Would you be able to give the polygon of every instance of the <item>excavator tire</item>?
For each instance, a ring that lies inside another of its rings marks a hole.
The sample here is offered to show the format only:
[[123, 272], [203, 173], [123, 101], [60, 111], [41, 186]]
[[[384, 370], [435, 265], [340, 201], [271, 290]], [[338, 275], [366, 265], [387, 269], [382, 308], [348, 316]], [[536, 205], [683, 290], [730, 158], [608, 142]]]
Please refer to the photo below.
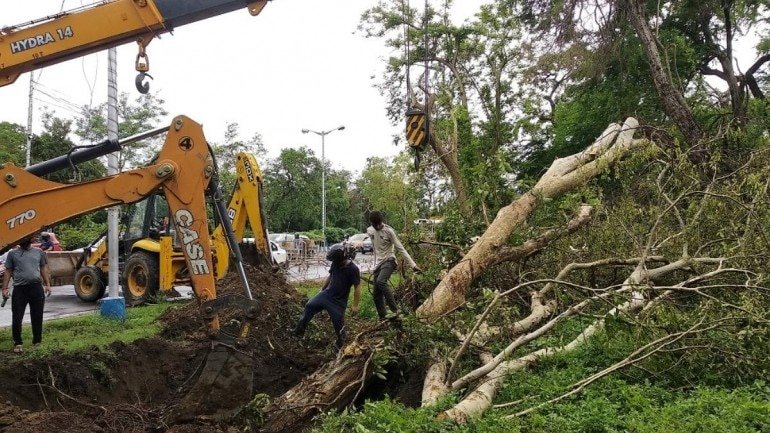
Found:
[[159, 285], [159, 262], [156, 255], [143, 251], [136, 251], [131, 254], [124, 267], [123, 280], [123, 295], [127, 304], [134, 305], [144, 303], [154, 298], [158, 291]]
[[106, 289], [105, 279], [105, 274], [100, 268], [93, 266], [84, 266], [77, 270], [74, 279], [74, 287], [77, 297], [85, 302], [95, 302], [103, 297]]

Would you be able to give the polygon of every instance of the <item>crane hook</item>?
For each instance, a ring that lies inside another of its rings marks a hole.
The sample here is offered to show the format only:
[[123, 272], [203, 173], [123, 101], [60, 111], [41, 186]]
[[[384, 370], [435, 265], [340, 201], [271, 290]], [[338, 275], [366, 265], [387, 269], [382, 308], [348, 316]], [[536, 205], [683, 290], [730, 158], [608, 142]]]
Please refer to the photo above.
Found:
[[135, 79], [135, 85], [138, 92], [142, 94], [146, 94], [149, 92], [150, 86], [149, 82], [144, 82], [146, 76], [150, 79], [154, 79], [151, 75], [144, 72], [140, 72]]

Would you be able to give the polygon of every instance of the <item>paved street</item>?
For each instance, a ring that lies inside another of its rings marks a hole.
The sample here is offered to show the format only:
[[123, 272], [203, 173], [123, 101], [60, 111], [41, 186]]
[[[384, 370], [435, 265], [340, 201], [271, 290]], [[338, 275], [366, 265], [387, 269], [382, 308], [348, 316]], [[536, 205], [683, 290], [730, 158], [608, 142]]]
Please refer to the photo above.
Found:
[[[79, 300], [76, 295], [72, 285], [52, 287], [52, 295], [45, 301], [44, 320], [48, 320], [82, 314], [98, 314], [100, 304], [94, 303], [86, 303]], [[328, 265], [319, 257], [318, 259], [310, 259], [303, 262], [294, 264], [286, 270], [287, 281], [291, 283], [303, 281], [310, 281], [324, 279], [328, 274]], [[358, 254], [355, 260], [362, 272], [370, 272], [373, 262], [372, 254], [364, 255]], [[0, 308], [0, 328], [11, 326], [11, 304], [9, 300], [5, 307]], [[175, 289], [183, 296], [178, 299], [189, 299], [192, 294], [191, 287], [181, 286]], [[28, 308], [24, 318], [24, 323], [29, 323], [29, 311]]]

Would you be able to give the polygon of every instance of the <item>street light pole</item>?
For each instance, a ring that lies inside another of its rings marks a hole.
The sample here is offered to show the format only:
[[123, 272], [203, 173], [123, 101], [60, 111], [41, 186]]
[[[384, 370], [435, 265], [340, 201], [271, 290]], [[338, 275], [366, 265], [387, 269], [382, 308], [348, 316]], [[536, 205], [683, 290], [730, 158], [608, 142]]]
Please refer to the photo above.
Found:
[[335, 131], [340, 131], [345, 129], [345, 126], [339, 126], [339, 127], [324, 131], [316, 131], [308, 129], [302, 129], [302, 133], [306, 134], [311, 132], [320, 136], [321, 136], [321, 154], [322, 176], [322, 225], [322, 232], [324, 248], [326, 245], [326, 237], [325, 233], [326, 221], [325, 189], [325, 136]]

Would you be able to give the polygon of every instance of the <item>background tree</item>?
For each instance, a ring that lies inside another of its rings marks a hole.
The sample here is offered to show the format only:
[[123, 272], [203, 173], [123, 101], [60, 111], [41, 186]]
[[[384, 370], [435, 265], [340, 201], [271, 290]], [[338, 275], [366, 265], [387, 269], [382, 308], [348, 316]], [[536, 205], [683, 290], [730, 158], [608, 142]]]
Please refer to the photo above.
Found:
[[[502, 175], [510, 170], [511, 134], [515, 104], [510, 92], [512, 81], [521, 68], [514, 60], [519, 56], [515, 41], [520, 38], [517, 20], [503, 7], [484, 7], [477, 23], [455, 26], [448, 16], [452, 1], [442, 2], [438, 11], [429, 7], [421, 13], [409, 8], [406, 1], [386, 1], [364, 13], [361, 27], [367, 37], [377, 37], [394, 50], [394, 56], [389, 60], [380, 89], [389, 99], [388, 113], [394, 123], [402, 124], [406, 108], [411, 105], [419, 106], [430, 114], [432, 125], [430, 140], [432, 156], [425, 158], [426, 164], [440, 163], [449, 177], [459, 211], [468, 218], [475, 210], [486, 216], [487, 221], [508, 198], [497, 194], [505, 191], [499, 184]], [[419, 71], [426, 60], [429, 66], [407, 84], [405, 71]], [[411, 47], [407, 59], [406, 46]]]
[[265, 178], [264, 184], [265, 196], [265, 206], [270, 232], [291, 232], [308, 230], [321, 227], [321, 167], [320, 162], [311, 149], [303, 147], [298, 149], [283, 149], [277, 158], [269, 162], [263, 171]]
[[[266, 150], [260, 134], [256, 132], [249, 140], [243, 141], [240, 137], [240, 126], [236, 123], [228, 123], [223, 142], [219, 143], [209, 139], [209, 144], [212, 148], [219, 170], [223, 193], [228, 197], [235, 187], [236, 179], [235, 167], [238, 153], [245, 152], [253, 154], [258, 160], [266, 155]], [[262, 165], [258, 168], [262, 171]]]
[[0, 122], [0, 161], [5, 162], [11, 162], [18, 166], [24, 166], [26, 162], [26, 128], [17, 124], [6, 122]]
[[[118, 136], [122, 139], [160, 126], [160, 119], [169, 114], [162, 105], [166, 102], [151, 92], [137, 97], [129, 101], [129, 93], [120, 93], [118, 100]], [[81, 116], [76, 119], [76, 128], [74, 133], [83, 140], [90, 143], [99, 142], [107, 138], [107, 103], [103, 103], [95, 107], [83, 107]], [[148, 162], [161, 146], [165, 137], [161, 135], [126, 146], [120, 151], [118, 164], [120, 169], [130, 168], [142, 165]]]
[[[326, 183], [326, 195], [327, 229], [330, 227], [335, 227], [343, 229], [350, 228], [360, 228], [361, 215], [352, 209], [351, 199], [352, 195], [351, 191], [352, 187], [351, 182], [352, 174], [346, 170], [330, 170], [327, 166]], [[330, 238], [329, 242], [334, 242]]]
[[[417, 198], [416, 191], [411, 187], [409, 170], [410, 162], [407, 157], [403, 156], [395, 159], [392, 163], [383, 158], [375, 157], [368, 158], [365, 166], [357, 183], [357, 189], [366, 200], [367, 211], [376, 210], [382, 211], [385, 215], [386, 223], [398, 231], [408, 230], [414, 219], [418, 216], [415, 204]], [[365, 226], [369, 225], [367, 220]]]
[[[72, 121], [60, 118], [47, 111], [43, 113], [43, 131], [40, 135], [33, 138], [32, 147], [32, 164], [65, 155], [72, 150], [76, 150], [76, 146], [69, 138], [72, 132]], [[59, 240], [64, 248], [75, 248], [82, 247], [95, 240], [105, 227], [106, 221], [106, 212], [100, 211], [71, 219], [54, 227], [48, 228], [55, 231]], [[93, 160], [76, 165], [74, 170], [70, 169], [65, 169], [43, 176], [50, 180], [61, 183], [81, 182], [106, 175], [106, 167], [98, 160]]]

